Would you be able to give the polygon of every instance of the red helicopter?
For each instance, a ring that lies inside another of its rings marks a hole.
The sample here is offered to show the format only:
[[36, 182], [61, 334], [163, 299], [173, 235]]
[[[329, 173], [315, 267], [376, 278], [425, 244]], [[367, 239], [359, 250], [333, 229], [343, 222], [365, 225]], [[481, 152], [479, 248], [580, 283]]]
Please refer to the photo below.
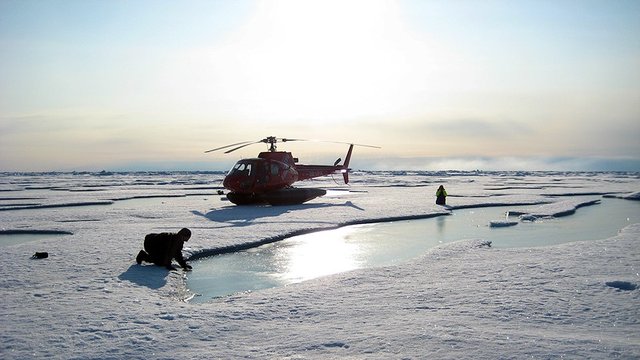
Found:
[[[306, 141], [310, 140], [279, 138], [270, 136], [262, 140], [242, 142], [204, 151], [207, 153], [233, 147], [233, 148], [224, 152], [229, 153], [247, 146], [260, 143], [269, 144], [269, 151], [259, 153], [258, 157], [239, 160], [228, 173], [223, 182], [223, 186], [230, 191], [226, 196], [233, 204], [244, 205], [266, 203], [272, 205], [287, 205], [300, 204], [326, 194], [326, 190], [317, 188], [293, 188], [292, 184], [299, 181], [332, 174], [337, 172], [342, 173], [346, 185], [349, 181], [348, 174], [350, 169], [348, 168], [354, 144], [350, 144], [344, 163], [340, 166], [341, 159], [337, 159], [333, 165], [308, 165], [298, 164], [298, 158], [294, 158], [290, 152], [276, 151], [276, 142]], [[358, 145], [377, 148], [376, 146]]]

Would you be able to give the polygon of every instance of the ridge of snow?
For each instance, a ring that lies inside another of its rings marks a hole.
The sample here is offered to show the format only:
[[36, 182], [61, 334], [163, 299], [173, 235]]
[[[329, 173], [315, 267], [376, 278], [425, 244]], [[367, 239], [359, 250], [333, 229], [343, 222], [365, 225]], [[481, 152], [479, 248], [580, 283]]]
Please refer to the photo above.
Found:
[[557, 217], [567, 216], [575, 213], [576, 209], [585, 206], [595, 205], [600, 203], [600, 199], [582, 199], [579, 198], [575, 199], [568, 199], [553, 203], [541, 205], [532, 209], [524, 210], [510, 211], [510, 214], [523, 216], [528, 219], [530, 218]]

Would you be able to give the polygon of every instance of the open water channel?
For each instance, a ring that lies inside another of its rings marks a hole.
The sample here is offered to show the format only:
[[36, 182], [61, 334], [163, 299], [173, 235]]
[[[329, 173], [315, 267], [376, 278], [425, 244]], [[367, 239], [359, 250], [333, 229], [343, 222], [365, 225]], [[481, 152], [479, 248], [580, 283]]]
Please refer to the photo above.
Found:
[[[482, 239], [491, 241], [493, 247], [521, 247], [544, 246], [577, 241], [605, 239], [616, 235], [623, 227], [640, 221], [640, 201], [603, 198], [599, 204], [577, 208], [575, 214], [557, 218], [539, 219], [533, 222], [520, 221], [517, 225], [508, 227], [490, 227], [488, 222], [507, 218], [507, 211], [517, 211], [525, 206], [488, 207], [454, 210], [451, 215], [425, 219], [347, 226], [341, 228], [302, 235], [247, 250], [204, 258], [193, 262], [193, 271], [188, 275], [187, 285], [196, 295], [191, 302], [201, 302], [243, 291], [251, 291], [280, 286], [356, 269], [400, 264], [423, 254], [429, 249], [441, 244], [466, 239]], [[509, 220], [518, 220], [512, 216]]]

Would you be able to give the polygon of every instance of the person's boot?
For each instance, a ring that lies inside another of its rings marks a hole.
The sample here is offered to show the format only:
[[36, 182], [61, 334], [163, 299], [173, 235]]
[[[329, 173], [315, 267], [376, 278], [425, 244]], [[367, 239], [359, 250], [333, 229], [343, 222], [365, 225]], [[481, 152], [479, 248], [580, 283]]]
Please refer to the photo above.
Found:
[[144, 250], [141, 250], [138, 254], [136, 258], [136, 263], [140, 265], [142, 262], [142, 261], [146, 259], [148, 255]]

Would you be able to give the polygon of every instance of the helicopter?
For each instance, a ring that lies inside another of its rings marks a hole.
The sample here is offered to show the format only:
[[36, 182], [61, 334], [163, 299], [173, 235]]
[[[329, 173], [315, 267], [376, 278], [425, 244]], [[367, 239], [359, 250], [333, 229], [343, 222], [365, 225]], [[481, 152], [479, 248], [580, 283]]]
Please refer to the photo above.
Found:
[[299, 159], [293, 156], [291, 152], [277, 151], [277, 142], [308, 141], [315, 141], [301, 139], [279, 138], [270, 136], [257, 141], [247, 141], [228, 145], [205, 151], [207, 153], [231, 148], [223, 153], [229, 153], [254, 144], [264, 143], [269, 145], [268, 151], [260, 152], [257, 158], [248, 158], [239, 160], [226, 175], [223, 181], [224, 188], [228, 189], [227, 199], [237, 205], [263, 204], [276, 205], [290, 205], [301, 204], [326, 194], [326, 190], [317, 188], [295, 188], [291, 185], [298, 181], [305, 180], [336, 173], [342, 173], [345, 184], [349, 182], [349, 165], [354, 145], [377, 148], [377, 146], [345, 143], [349, 145], [344, 163], [340, 165], [341, 159], [337, 159], [333, 165], [307, 165], [299, 164]]

